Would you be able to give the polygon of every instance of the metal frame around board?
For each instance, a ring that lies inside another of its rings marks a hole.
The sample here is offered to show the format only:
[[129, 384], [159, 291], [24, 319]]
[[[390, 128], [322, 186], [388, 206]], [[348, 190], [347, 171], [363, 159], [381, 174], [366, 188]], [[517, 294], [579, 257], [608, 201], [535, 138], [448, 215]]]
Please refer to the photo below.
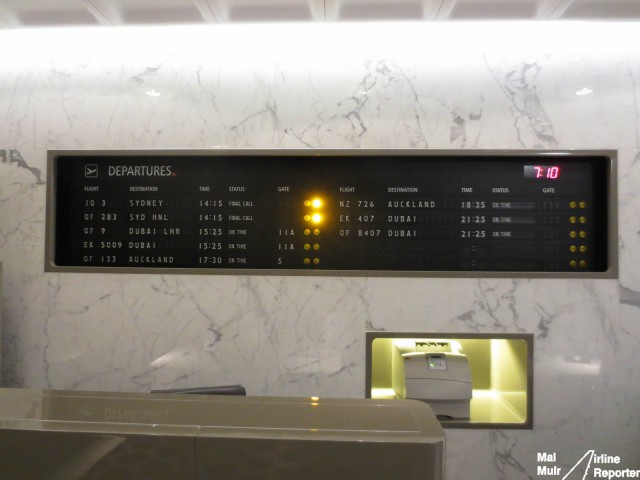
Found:
[[[167, 149], [163, 150], [49, 150], [47, 161], [47, 190], [45, 252], [45, 272], [98, 273], [179, 274], [214, 275], [257, 275], [312, 276], [375, 277], [442, 278], [557, 278], [580, 279], [609, 279], [618, 278], [617, 150], [445, 150], [389, 149], [366, 150], [362, 149], [243, 149], [215, 150], [195, 149], [191, 150]], [[129, 267], [57, 266], [54, 261], [55, 255], [56, 193], [56, 158], [62, 156], [126, 156], [148, 156], [184, 155], [193, 156], [302, 156], [319, 157], [326, 155], [372, 156], [378, 155], [421, 156], [491, 157], [526, 156], [535, 159], [565, 158], [573, 156], [607, 157], [609, 161], [607, 171], [607, 203], [608, 215], [607, 258], [608, 270], [601, 272], [590, 272], [458, 271], [407, 271], [268, 269]]]

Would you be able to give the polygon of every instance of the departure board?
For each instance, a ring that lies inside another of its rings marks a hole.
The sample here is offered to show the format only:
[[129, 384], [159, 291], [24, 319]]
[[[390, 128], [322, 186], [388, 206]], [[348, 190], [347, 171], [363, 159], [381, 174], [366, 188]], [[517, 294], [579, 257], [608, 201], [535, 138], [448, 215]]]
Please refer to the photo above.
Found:
[[553, 154], [487, 152], [439, 153], [412, 151], [239, 151], [50, 152], [47, 270], [100, 271], [146, 271], [214, 273], [357, 274], [432, 276], [442, 272], [468, 272], [473, 276], [492, 272], [505, 276], [515, 272], [574, 274], [612, 271], [610, 194], [612, 159], [608, 155], [583, 153]]

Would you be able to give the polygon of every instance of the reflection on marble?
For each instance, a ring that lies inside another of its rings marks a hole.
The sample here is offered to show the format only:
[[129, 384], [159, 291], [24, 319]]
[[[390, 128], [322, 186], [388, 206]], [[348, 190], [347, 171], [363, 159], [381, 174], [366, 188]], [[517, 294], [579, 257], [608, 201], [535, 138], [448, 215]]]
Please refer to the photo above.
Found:
[[[640, 216], [640, 47], [632, 41], [637, 26], [622, 23], [574, 24], [435, 25], [279, 26], [277, 32], [267, 26], [182, 30], [145, 30], [145, 45], [133, 40], [140, 31], [124, 29], [116, 37], [107, 30], [85, 32], [81, 43], [67, 30], [32, 41], [43, 32], [0, 32], [0, 42], [15, 45], [0, 63], [0, 169], [0, 260], [3, 264], [2, 385], [8, 386], [136, 391], [242, 382], [250, 394], [360, 396], [364, 393], [364, 330], [479, 332], [532, 332], [535, 336], [534, 431], [447, 431], [447, 479], [475, 478], [509, 480], [536, 479], [537, 451], [557, 451], [559, 464], [568, 469], [588, 449], [620, 456], [629, 467], [640, 468], [640, 380], [640, 322]], [[606, 148], [619, 150], [620, 280], [440, 279], [62, 274], [43, 274], [46, 148], [203, 148]], [[593, 94], [574, 94], [587, 86]]]

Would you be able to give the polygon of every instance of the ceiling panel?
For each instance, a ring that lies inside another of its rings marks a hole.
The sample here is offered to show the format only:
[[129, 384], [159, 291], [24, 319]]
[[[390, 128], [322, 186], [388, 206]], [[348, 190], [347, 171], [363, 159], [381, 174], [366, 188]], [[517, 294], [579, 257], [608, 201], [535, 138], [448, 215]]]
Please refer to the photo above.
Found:
[[67, 9], [41, 9], [37, 10], [22, 10], [16, 13], [16, 18], [21, 25], [30, 26], [65, 25], [92, 25], [98, 23], [97, 19], [87, 10]]
[[424, 15], [423, 1], [419, 0], [397, 0], [393, 1], [383, 0], [335, 0], [325, 2], [328, 17], [332, 20], [410, 20], [423, 19]]
[[186, 23], [268, 22], [281, 21], [320, 21], [415, 20], [438, 21], [473, 20], [543, 20], [547, 19], [640, 20], [640, 0], [45, 0], [0, 0], [0, 28], [15, 28], [36, 26], [79, 25], [120, 25]]
[[535, 19], [538, 9], [538, 2], [535, 0], [486, 0], [482, 1], [474, 0], [459, 0], [453, 3], [448, 19], [473, 20], [514, 19], [520, 20]]
[[294, 0], [209, 0], [209, 3], [214, 3], [226, 13], [222, 21], [241, 22], [295, 21], [324, 21], [324, 6], [322, 1]]
[[183, 23], [198, 23], [203, 22], [203, 18], [201, 14], [196, 8], [182, 7], [168, 7], [164, 8], [128, 8], [121, 11], [121, 16], [124, 22], [130, 24], [160, 24]]
[[206, 20], [194, 1], [187, 0], [102, 0], [99, 2], [88, 0], [101, 11], [106, 6], [111, 7], [111, 11], [116, 11], [123, 24], [156, 24], [179, 23], [200, 23]]
[[57, 25], [95, 25], [99, 23], [95, 16], [82, 6], [78, 0], [50, 0], [46, 2], [35, 0], [2, 0], [0, 10], [0, 19], [5, 18], [8, 22], [10, 26], [34, 26]]
[[636, 20], [640, 19], [640, 0], [611, 0], [607, 1], [599, 0], [575, 0], [564, 12], [563, 17], [570, 19], [631, 19]]

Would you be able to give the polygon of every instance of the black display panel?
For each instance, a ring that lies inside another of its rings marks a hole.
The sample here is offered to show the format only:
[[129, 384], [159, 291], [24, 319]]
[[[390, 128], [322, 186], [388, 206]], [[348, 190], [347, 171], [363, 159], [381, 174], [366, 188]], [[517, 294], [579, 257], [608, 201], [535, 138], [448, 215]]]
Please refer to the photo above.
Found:
[[286, 153], [273, 151], [266, 153], [183, 153], [149, 152], [123, 154], [103, 153], [78, 153], [53, 155], [50, 166], [53, 172], [50, 215], [50, 268], [67, 267], [146, 269], [207, 269], [223, 271], [335, 272], [565, 272], [604, 272], [610, 269], [608, 201], [611, 159], [601, 155], [432, 154], [363, 152], [356, 154], [325, 152]]

